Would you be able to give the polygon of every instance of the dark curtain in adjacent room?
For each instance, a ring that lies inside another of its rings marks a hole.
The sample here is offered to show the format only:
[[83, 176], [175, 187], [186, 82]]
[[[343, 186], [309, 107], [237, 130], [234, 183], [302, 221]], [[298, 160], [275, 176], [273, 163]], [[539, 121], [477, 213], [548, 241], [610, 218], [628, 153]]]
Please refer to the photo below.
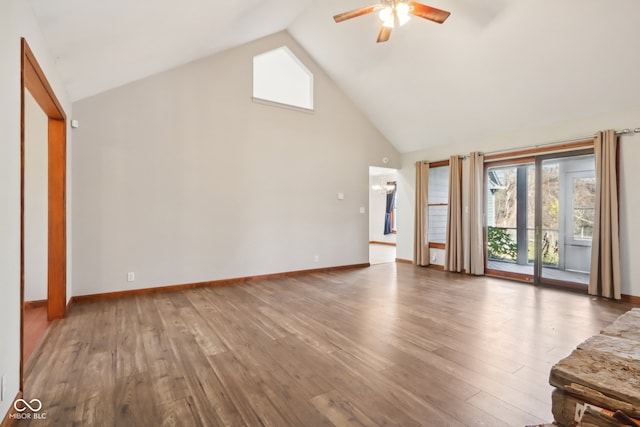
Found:
[[392, 191], [387, 193], [386, 204], [385, 218], [384, 227], [384, 235], [392, 234], [393, 231], [391, 218], [392, 214], [395, 204], [396, 193], [396, 189], [395, 184]]

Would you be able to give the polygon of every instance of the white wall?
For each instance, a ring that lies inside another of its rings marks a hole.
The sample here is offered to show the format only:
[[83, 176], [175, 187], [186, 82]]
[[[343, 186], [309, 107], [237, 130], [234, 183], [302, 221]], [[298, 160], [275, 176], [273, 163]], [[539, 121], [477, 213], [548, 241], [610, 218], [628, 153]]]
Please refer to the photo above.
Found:
[[[20, 109], [20, 37], [25, 37], [43, 69], [67, 114], [71, 114], [71, 109], [47, 48], [28, 3], [22, 0], [1, 0], [0, 5], [0, 143], [0, 198], [2, 205], [0, 214], [0, 376], [5, 376], [7, 387], [5, 391], [7, 398], [0, 403], [0, 418], [4, 417], [11, 406], [13, 398], [19, 390], [20, 338]], [[71, 281], [67, 282], [67, 295], [71, 296]]]
[[397, 180], [397, 171], [386, 175], [371, 175], [369, 181], [369, 241], [392, 243], [396, 243], [396, 234], [391, 234], [385, 235], [384, 233], [386, 206], [386, 201], [387, 197], [386, 193], [381, 193], [372, 189], [373, 185], [385, 184], [388, 182], [393, 182]]
[[[393, 168], [399, 166], [399, 155], [289, 35], [283, 32], [74, 103], [74, 116], [81, 124], [74, 132], [73, 160], [74, 270], [74, 295], [81, 295], [266, 274], [368, 262], [368, 215], [359, 213], [360, 207], [368, 207], [368, 165], [382, 165], [382, 157], [390, 157]], [[286, 44], [315, 75], [315, 112], [309, 113], [252, 102], [252, 56]], [[127, 272], [135, 272], [136, 282], [126, 282]], [[344, 200], [337, 200], [338, 192], [344, 193]]]
[[[640, 106], [636, 109], [613, 112], [599, 116], [564, 122], [542, 128], [526, 130], [517, 133], [489, 136], [479, 136], [454, 143], [449, 142], [443, 145], [434, 144], [433, 149], [403, 154], [399, 180], [399, 196], [402, 204], [408, 207], [398, 214], [402, 232], [397, 235], [397, 257], [403, 259], [413, 259], [413, 239], [414, 221], [413, 214], [415, 207], [414, 195], [415, 189], [415, 162], [419, 160], [444, 160], [454, 154], [464, 154], [474, 151], [490, 152], [500, 150], [513, 149], [592, 135], [598, 130], [631, 128], [640, 127]], [[640, 239], [640, 224], [637, 218], [640, 211], [640, 193], [634, 189], [634, 183], [640, 182], [640, 170], [637, 166], [637, 160], [640, 156], [640, 135], [627, 135], [621, 137], [621, 170], [620, 174], [621, 220], [621, 246], [622, 294], [640, 296], [640, 264], [634, 261], [640, 258], [640, 246], [632, 243]]]
[[25, 168], [24, 211], [24, 241], [25, 249], [24, 272], [24, 301], [30, 301], [47, 300], [48, 291], [47, 287], [48, 267], [48, 127], [48, 118], [28, 91], [25, 94]]

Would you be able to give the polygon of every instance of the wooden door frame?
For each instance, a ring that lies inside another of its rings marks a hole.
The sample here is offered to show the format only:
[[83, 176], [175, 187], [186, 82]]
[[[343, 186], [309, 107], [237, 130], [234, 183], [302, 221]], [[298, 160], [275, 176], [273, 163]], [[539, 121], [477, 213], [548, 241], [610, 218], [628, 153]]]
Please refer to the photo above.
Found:
[[24, 280], [25, 274], [24, 215], [25, 163], [25, 90], [28, 90], [48, 118], [48, 263], [48, 288], [47, 309], [49, 321], [64, 318], [66, 314], [66, 265], [67, 261], [66, 246], [66, 114], [54, 93], [26, 40], [22, 37], [21, 43], [21, 155], [20, 238], [21, 242], [20, 255], [20, 285], [21, 321], [20, 325], [21, 343], [20, 390], [23, 390], [24, 380], [24, 365], [27, 361], [23, 359], [24, 341]]

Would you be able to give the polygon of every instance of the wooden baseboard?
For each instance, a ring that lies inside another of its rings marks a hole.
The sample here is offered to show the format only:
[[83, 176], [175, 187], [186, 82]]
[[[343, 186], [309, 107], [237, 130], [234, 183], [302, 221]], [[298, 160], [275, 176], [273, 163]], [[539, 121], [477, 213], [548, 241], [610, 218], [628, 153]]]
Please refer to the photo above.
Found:
[[12, 402], [12, 405], [0, 424], [0, 427], [10, 427], [13, 423], [14, 419], [10, 417], [17, 413], [13, 404], [17, 399], [22, 399], [23, 397], [23, 393], [21, 390], [16, 396]]
[[45, 300], [25, 301], [24, 304], [24, 308], [27, 309], [33, 309], [42, 307], [46, 306], [48, 301], [45, 298]]
[[640, 305], [640, 296], [636, 296], [628, 295], [623, 294], [622, 296], [621, 294], [621, 301], [627, 303], [633, 304], [636, 305]]
[[391, 246], [396, 247], [396, 243], [391, 242], [375, 241], [369, 241], [369, 244], [375, 244]]
[[413, 264], [413, 261], [411, 260], [404, 259], [398, 258], [397, 257], [395, 261], [398, 263], [409, 264]]
[[444, 271], [444, 266], [442, 265], [432, 264], [430, 264], [426, 267], [429, 268], [437, 270]]
[[371, 267], [369, 263], [358, 264], [296, 271], [245, 277], [226, 279], [185, 284], [130, 290], [96, 294], [77, 296], [72, 297], [68, 305], [71, 305], [80, 302], [96, 301], [116, 298], [120, 298], [157, 293], [173, 292], [205, 287], [211, 287], [238, 284], [252, 281], [291, 277], [300, 275], [336, 271]]

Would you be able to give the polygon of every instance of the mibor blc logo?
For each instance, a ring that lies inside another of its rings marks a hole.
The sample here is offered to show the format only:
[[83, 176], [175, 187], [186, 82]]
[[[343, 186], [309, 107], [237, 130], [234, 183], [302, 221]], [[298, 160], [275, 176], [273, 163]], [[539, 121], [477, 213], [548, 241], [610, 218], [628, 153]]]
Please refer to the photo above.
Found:
[[13, 405], [14, 408], [17, 413], [11, 414], [9, 418], [16, 419], [22, 419], [45, 420], [46, 418], [46, 413], [41, 411], [43, 406], [41, 401], [38, 399], [32, 399], [28, 401], [20, 398], [15, 401]]

